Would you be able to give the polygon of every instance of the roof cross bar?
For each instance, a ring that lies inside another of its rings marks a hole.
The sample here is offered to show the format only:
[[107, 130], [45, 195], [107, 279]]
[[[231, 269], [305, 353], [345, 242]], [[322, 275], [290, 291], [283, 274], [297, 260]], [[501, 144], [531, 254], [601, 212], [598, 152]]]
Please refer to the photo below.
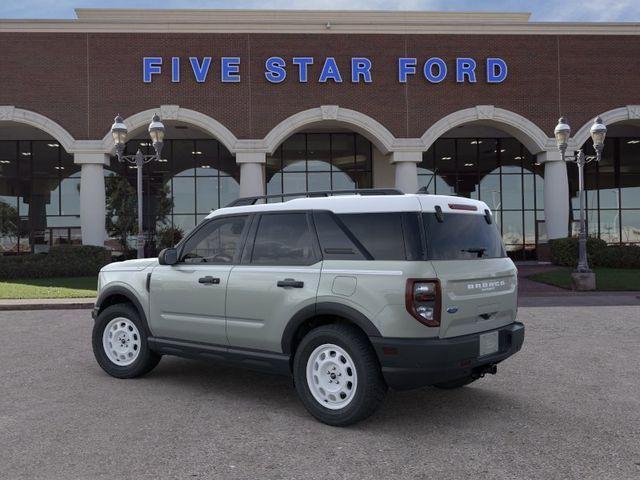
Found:
[[280, 199], [284, 202], [288, 200], [284, 200], [285, 197], [296, 197], [290, 200], [301, 197], [327, 197], [336, 195], [353, 194], [357, 194], [367, 196], [390, 195], [403, 195], [404, 193], [397, 189], [385, 188], [366, 188], [362, 189], [342, 190], [308, 191], [310, 192], [287, 193], [244, 197], [238, 198], [224, 207], [230, 207], [254, 205], [260, 200]]

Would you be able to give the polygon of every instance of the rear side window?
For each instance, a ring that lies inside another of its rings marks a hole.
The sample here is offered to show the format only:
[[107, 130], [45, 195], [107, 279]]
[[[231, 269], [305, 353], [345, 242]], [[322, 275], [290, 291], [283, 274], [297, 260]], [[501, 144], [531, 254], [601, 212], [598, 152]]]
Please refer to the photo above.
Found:
[[264, 265], [309, 265], [317, 261], [315, 242], [309, 224], [306, 213], [288, 213], [284, 214], [267, 214], [260, 217], [255, 239], [251, 260], [251, 264]]
[[407, 260], [402, 221], [402, 213], [396, 212], [391, 213], [374, 213], [340, 214], [338, 217], [354, 236], [364, 247], [374, 260]]
[[348, 231], [334, 215], [328, 212], [323, 212], [319, 211], [314, 213], [314, 220], [321, 247], [323, 258], [329, 260], [364, 260], [367, 258], [363, 254], [352, 233]]
[[505, 253], [495, 221], [488, 225], [484, 215], [455, 213], [447, 213], [443, 215], [443, 221], [439, 223], [435, 213], [424, 213], [423, 216], [430, 260], [472, 260], [504, 257]]

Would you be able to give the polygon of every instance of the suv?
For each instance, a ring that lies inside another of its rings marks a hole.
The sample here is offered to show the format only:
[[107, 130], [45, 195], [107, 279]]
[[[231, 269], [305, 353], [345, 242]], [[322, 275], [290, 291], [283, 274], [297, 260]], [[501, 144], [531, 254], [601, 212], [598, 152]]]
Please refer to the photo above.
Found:
[[490, 210], [485, 203], [465, 198], [372, 190], [339, 195], [334, 192], [272, 203], [269, 197], [244, 198], [213, 212], [174, 248], [162, 250], [158, 258], [133, 260], [106, 265], [99, 274], [98, 297], [94, 310], [93, 349], [98, 363], [108, 374], [120, 378], [138, 377], [155, 368], [163, 354], [215, 361], [292, 376], [298, 393], [307, 410], [321, 422], [338, 426], [350, 425], [371, 415], [380, 405], [388, 388], [407, 389], [431, 385], [446, 389], [461, 387], [497, 370], [495, 365], [518, 351], [524, 342], [524, 324], [517, 322], [517, 270], [506, 254]]

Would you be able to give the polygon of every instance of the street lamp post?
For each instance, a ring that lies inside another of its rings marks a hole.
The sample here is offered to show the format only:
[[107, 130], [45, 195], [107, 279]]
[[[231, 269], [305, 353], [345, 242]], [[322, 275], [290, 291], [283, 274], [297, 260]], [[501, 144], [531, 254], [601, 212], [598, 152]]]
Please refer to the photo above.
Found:
[[138, 216], [137, 253], [137, 258], [144, 258], [144, 253], [143, 214], [142, 175], [143, 165], [153, 160], [160, 160], [165, 132], [165, 127], [156, 113], [149, 124], [148, 131], [156, 154], [148, 155], [144, 155], [139, 148], [135, 155], [124, 155], [126, 140], [128, 131], [123, 119], [120, 115], [116, 116], [111, 131], [114, 140], [117, 158], [121, 162], [127, 162], [133, 164], [137, 170], [137, 194]]
[[570, 156], [566, 154], [571, 129], [564, 117], [560, 117], [554, 132], [558, 148], [561, 153], [563, 161], [569, 161], [577, 164], [578, 169], [579, 191], [580, 210], [579, 253], [579, 258], [577, 267], [572, 276], [574, 287], [579, 290], [586, 290], [595, 289], [595, 275], [589, 267], [586, 247], [587, 237], [585, 211], [584, 170], [585, 165], [593, 161], [598, 162], [600, 161], [607, 129], [600, 117], [597, 117], [590, 129], [591, 136], [596, 156], [591, 156], [585, 155], [582, 148]]

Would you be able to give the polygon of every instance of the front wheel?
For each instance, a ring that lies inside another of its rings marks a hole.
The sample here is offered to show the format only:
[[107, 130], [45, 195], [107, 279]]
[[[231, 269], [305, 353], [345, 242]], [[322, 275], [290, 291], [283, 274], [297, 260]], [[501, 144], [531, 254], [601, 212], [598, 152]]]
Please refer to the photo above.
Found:
[[92, 341], [94, 355], [101, 368], [110, 375], [119, 378], [131, 378], [143, 375], [152, 370], [158, 363], [162, 357], [149, 349], [147, 341], [147, 337], [145, 328], [136, 309], [130, 304], [117, 304], [105, 308], [97, 317], [93, 328]]
[[355, 328], [347, 325], [332, 324], [319, 327], [308, 333], [302, 340], [296, 352], [294, 360], [294, 378], [297, 391], [305, 407], [315, 418], [324, 423], [335, 426], [346, 426], [361, 421], [374, 413], [383, 401], [387, 389], [375, 354], [365, 335]]

